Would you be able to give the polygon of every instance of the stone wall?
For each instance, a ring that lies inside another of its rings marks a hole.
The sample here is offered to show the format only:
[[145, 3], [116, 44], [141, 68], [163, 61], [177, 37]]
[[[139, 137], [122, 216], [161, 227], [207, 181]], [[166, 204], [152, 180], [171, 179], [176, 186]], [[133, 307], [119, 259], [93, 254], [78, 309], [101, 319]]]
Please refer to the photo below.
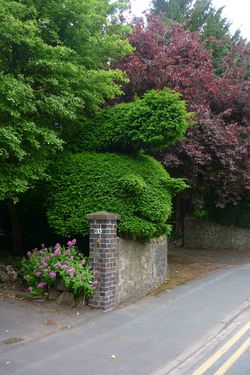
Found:
[[117, 304], [128, 300], [131, 298], [144, 294], [152, 289], [154, 286], [162, 284], [166, 280], [167, 274], [167, 241], [166, 237], [160, 237], [162, 238], [155, 239], [146, 244], [130, 240], [118, 239], [118, 273]]
[[117, 235], [117, 223], [120, 219], [120, 216], [115, 214], [103, 211], [86, 215], [90, 222], [90, 241], [89, 254], [90, 264], [94, 272], [99, 275], [98, 280], [99, 282], [95, 289], [94, 295], [90, 298], [89, 303], [90, 306], [106, 311], [113, 309], [119, 303], [124, 302], [132, 298], [149, 292], [153, 287], [162, 283], [166, 280], [167, 274], [167, 240], [165, 236], [158, 239], [152, 240], [147, 244], [129, 240], [120, 239]]
[[184, 239], [185, 247], [189, 248], [200, 249], [206, 249], [229, 250], [250, 250], [250, 230], [240, 228], [232, 226], [225, 226], [212, 222], [207, 219], [203, 218], [186, 218], [185, 221], [185, 232]]

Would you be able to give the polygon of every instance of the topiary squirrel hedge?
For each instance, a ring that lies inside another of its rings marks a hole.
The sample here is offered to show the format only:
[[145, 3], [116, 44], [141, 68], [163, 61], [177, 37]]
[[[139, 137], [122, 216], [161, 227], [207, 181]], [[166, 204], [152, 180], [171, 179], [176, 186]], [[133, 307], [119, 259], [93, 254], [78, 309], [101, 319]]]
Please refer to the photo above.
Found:
[[49, 195], [48, 219], [50, 224], [58, 234], [65, 236], [74, 235], [87, 235], [89, 231], [89, 224], [86, 218], [86, 214], [104, 210], [122, 215], [118, 227], [119, 235], [136, 239], [147, 239], [160, 236], [168, 232], [170, 228], [167, 222], [172, 210], [171, 198], [173, 194], [184, 189], [186, 185], [181, 179], [172, 179], [158, 161], [143, 154], [132, 156], [120, 154], [108, 153], [85, 152], [76, 154], [68, 153], [54, 164], [54, 175]]
[[143, 98], [137, 98], [131, 103], [119, 104], [99, 111], [93, 118], [78, 126], [77, 131], [71, 131], [66, 135], [67, 147], [72, 152], [66, 154], [55, 162], [49, 197], [48, 219], [50, 224], [58, 234], [65, 236], [74, 235], [88, 235], [89, 225], [85, 215], [93, 212], [105, 210], [122, 215], [118, 228], [120, 235], [136, 239], [147, 239], [159, 236], [168, 232], [170, 228], [167, 221], [171, 213], [171, 198], [173, 194], [185, 188], [186, 184], [181, 179], [172, 179], [161, 165], [157, 161], [142, 152], [153, 153], [161, 150], [183, 137], [186, 130], [192, 123], [191, 118], [192, 114], [187, 112], [185, 102], [180, 99], [180, 95], [168, 89], [159, 91], [153, 90], [145, 94]]
[[192, 119], [192, 113], [187, 112], [185, 101], [181, 100], [181, 94], [175, 92], [168, 89], [164, 89], [160, 91], [154, 90], [148, 92], [141, 98], [135, 98], [133, 102], [119, 104], [99, 111], [93, 119], [82, 124], [70, 143], [71, 147], [78, 151], [96, 151], [100, 152], [107, 151], [111, 151], [134, 154], [140, 150], [143, 150], [149, 154], [161, 151], [171, 144], [183, 138], [187, 128], [193, 124]]

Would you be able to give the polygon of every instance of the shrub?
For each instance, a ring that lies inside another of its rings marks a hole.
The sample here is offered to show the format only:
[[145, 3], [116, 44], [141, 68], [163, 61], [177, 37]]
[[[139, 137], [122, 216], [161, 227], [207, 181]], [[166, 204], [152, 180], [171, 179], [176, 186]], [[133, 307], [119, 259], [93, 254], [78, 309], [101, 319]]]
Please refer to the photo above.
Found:
[[175, 192], [183, 190], [187, 185], [181, 180], [171, 178], [159, 162], [148, 156], [140, 154], [135, 157], [119, 154], [86, 152], [79, 154], [67, 154], [56, 162], [49, 192], [48, 208], [47, 212], [49, 223], [57, 233], [65, 236], [74, 235], [87, 235], [89, 231], [89, 224], [85, 214], [105, 210], [122, 215], [118, 227], [120, 236], [146, 240], [169, 232], [170, 227], [167, 223], [172, 208], [171, 197]]
[[193, 114], [187, 112], [185, 101], [180, 100], [181, 95], [168, 89], [159, 91], [153, 90], [146, 93], [143, 98], [135, 98], [134, 102], [118, 104], [112, 107], [101, 110], [93, 121], [85, 124], [81, 131], [81, 136], [76, 141], [78, 145], [79, 151], [115, 151], [127, 153], [134, 153], [140, 150], [150, 153], [163, 150], [169, 145], [183, 138], [187, 128], [192, 125], [191, 116]]
[[96, 282], [94, 276], [89, 267], [88, 260], [80, 254], [75, 246], [76, 240], [68, 241], [67, 246], [61, 246], [59, 243], [52, 247], [47, 248], [42, 245], [41, 250], [35, 249], [27, 253], [28, 258], [23, 258], [21, 262], [21, 274], [23, 275], [29, 286], [29, 291], [35, 295], [43, 295], [52, 285], [56, 285], [59, 281], [68, 288], [75, 296], [84, 292], [86, 297], [90, 297], [93, 293]]
[[244, 201], [236, 205], [229, 205], [224, 208], [216, 208], [210, 209], [209, 214], [212, 219], [216, 222], [226, 226], [230, 226], [232, 225], [243, 228], [250, 229], [250, 201]]

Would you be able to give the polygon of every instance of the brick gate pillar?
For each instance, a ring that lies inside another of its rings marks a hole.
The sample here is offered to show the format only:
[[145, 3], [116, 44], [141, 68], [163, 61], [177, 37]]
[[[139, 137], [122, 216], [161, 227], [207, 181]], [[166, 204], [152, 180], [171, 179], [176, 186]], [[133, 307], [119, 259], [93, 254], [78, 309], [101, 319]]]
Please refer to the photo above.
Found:
[[111, 310], [116, 304], [116, 293], [118, 282], [118, 267], [117, 269], [118, 252], [117, 221], [121, 219], [119, 215], [107, 212], [104, 211], [86, 215], [90, 222], [90, 243], [89, 254], [90, 264], [93, 269], [99, 272], [99, 283], [95, 290], [93, 297], [89, 300], [89, 306], [101, 309], [101, 310], [106, 311]]

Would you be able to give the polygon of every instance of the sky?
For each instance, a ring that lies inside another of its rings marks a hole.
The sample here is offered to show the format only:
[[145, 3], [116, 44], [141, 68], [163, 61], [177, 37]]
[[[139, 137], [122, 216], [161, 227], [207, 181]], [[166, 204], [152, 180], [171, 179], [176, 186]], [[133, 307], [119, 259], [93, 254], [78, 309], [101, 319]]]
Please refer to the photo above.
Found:
[[[233, 33], [239, 28], [243, 37], [250, 40], [250, 0], [213, 0], [213, 4], [216, 8], [220, 8], [221, 6], [225, 6], [223, 13], [223, 17], [224, 16], [232, 22], [231, 31]], [[132, 11], [135, 15], [139, 16], [142, 12], [144, 10], [150, 7], [150, 0], [131, 0], [132, 6]]]

